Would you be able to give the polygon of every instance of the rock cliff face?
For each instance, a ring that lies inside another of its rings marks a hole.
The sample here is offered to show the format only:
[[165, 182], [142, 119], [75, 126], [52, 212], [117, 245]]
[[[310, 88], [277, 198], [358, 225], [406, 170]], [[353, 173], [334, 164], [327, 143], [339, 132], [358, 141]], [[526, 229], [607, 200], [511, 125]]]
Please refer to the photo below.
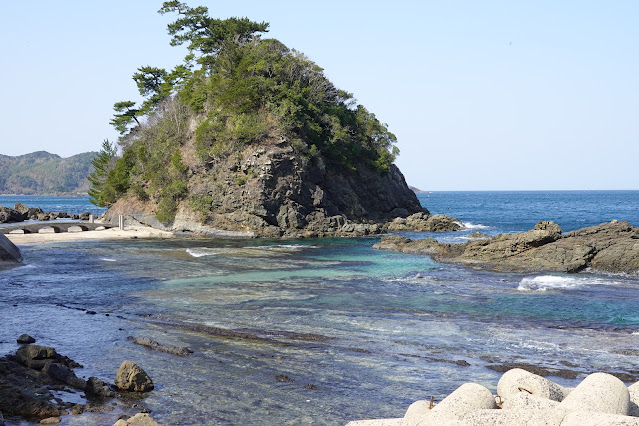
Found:
[[392, 165], [389, 172], [383, 174], [364, 166], [351, 170], [339, 170], [325, 166], [320, 156], [309, 158], [299, 154], [285, 141], [248, 148], [240, 154], [230, 156], [213, 164], [202, 164], [186, 145], [181, 152], [188, 170], [188, 187], [189, 199], [180, 200], [175, 218], [171, 223], [161, 223], [154, 217], [158, 205], [152, 200], [140, 201], [130, 195], [120, 200], [109, 209], [106, 219], [115, 223], [119, 214], [125, 215], [128, 221], [141, 223], [161, 229], [236, 236], [295, 237], [356, 236], [384, 232], [386, 222], [398, 217], [403, 218], [418, 213], [428, 218], [430, 213], [421, 206], [413, 191], [409, 189], [402, 174], [396, 166]]
[[530, 272], [537, 271], [578, 272], [590, 267], [599, 271], [639, 274], [639, 229], [631, 226], [626, 222], [614, 221], [562, 234], [561, 228], [552, 222], [540, 222], [531, 230], [525, 233], [505, 234], [475, 240], [460, 244], [439, 243], [434, 239], [412, 240], [398, 236], [385, 237], [373, 248], [419, 254], [431, 255], [435, 260], [447, 261], [496, 270]]

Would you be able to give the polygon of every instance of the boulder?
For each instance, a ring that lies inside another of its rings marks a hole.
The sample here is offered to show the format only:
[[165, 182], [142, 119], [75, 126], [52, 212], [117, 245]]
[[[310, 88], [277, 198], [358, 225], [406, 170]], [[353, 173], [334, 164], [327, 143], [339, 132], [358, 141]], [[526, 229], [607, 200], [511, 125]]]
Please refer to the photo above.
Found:
[[29, 217], [29, 208], [25, 205], [21, 203], [15, 203], [13, 210], [17, 212], [22, 218], [22, 220], [27, 220]]
[[[560, 402], [564, 399], [564, 389], [559, 385], [554, 383], [543, 377], [534, 374], [522, 369], [514, 368], [504, 373], [500, 379], [497, 386], [497, 392], [504, 402], [504, 408], [508, 405], [509, 400], [520, 393], [524, 392], [530, 395], [555, 401]], [[534, 403], [531, 399], [529, 402]]]
[[112, 391], [109, 384], [96, 377], [89, 377], [86, 383], [85, 390], [86, 395], [92, 397], [106, 398], [115, 396], [115, 392]]
[[84, 221], [88, 221], [90, 217], [90, 212], [84, 212], [79, 215], [79, 219]]
[[423, 212], [418, 212], [406, 217], [398, 217], [389, 222], [384, 226], [387, 231], [405, 231], [428, 232], [445, 232], [458, 231], [463, 228], [459, 220], [442, 214], [431, 215]]
[[29, 208], [28, 211], [28, 219], [35, 220], [38, 218], [38, 215], [43, 213], [42, 209], [38, 207], [34, 207], [36, 208]]
[[151, 379], [143, 369], [131, 361], [124, 361], [121, 365], [115, 377], [115, 384], [117, 388], [124, 391], [143, 392], [151, 391], [154, 387]]
[[6, 207], [0, 205], [0, 223], [16, 222], [20, 222], [24, 220], [22, 214], [18, 212], [13, 209]]
[[55, 348], [44, 346], [31, 344], [20, 347], [17, 351], [15, 357], [21, 364], [26, 365], [28, 361], [35, 360], [42, 360], [53, 359], [56, 354]]
[[116, 422], [113, 426], [161, 426], [160, 424], [153, 420], [149, 414], [145, 413], [138, 413], [132, 417], [127, 420], [121, 419]]
[[86, 386], [86, 382], [76, 376], [74, 372], [68, 367], [64, 365], [58, 363], [52, 362], [46, 362], [41, 371], [58, 381], [66, 384], [74, 388], [85, 390]]
[[603, 373], [593, 373], [586, 377], [560, 404], [558, 408], [565, 411], [592, 411], [627, 416], [630, 410], [630, 395], [628, 389], [621, 380], [609, 374]]
[[29, 344], [37, 342], [35, 341], [37, 340], [27, 334], [21, 334], [17, 339], [17, 343], [22, 344]]

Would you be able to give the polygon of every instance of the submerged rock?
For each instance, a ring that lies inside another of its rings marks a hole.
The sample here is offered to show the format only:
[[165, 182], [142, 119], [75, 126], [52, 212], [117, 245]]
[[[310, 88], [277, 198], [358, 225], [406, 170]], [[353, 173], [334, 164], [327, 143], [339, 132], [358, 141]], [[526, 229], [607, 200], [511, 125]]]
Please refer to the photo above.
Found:
[[139, 345], [144, 346], [150, 349], [159, 351], [175, 355], [182, 356], [186, 356], [194, 352], [186, 347], [179, 347], [175, 346], [163, 345], [156, 341], [146, 337], [129, 337], [134, 343]]

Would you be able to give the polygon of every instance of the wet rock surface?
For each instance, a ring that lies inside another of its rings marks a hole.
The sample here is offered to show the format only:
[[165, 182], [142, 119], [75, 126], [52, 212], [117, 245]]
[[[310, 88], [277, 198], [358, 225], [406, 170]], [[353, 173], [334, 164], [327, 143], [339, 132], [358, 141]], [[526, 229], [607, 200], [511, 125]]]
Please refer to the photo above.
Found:
[[476, 267], [501, 271], [524, 272], [538, 272], [542, 271], [576, 273], [588, 268], [604, 272], [635, 274], [639, 273], [639, 229], [633, 227], [626, 222], [615, 221], [577, 230], [563, 234], [561, 229], [556, 223], [544, 221], [537, 224], [533, 230], [514, 234], [501, 234], [493, 237], [474, 240], [460, 244], [440, 243], [433, 238], [414, 240], [394, 235], [383, 237], [381, 241], [372, 247], [378, 249], [428, 255], [439, 261], [458, 263]]
[[115, 385], [119, 390], [133, 392], [146, 392], [151, 391], [154, 387], [152, 380], [143, 369], [132, 361], [124, 361], [121, 365], [115, 377]]
[[186, 356], [194, 352], [186, 347], [182, 347], [166, 345], [161, 344], [158, 342], [147, 337], [133, 337], [129, 336], [128, 339], [132, 340], [136, 344], [143, 346], [149, 349], [167, 353], [180, 356]]
[[[0, 358], [0, 425], [4, 424], [1, 416], [17, 419], [21, 418], [42, 424], [58, 424], [61, 417], [69, 414], [78, 415], [84, 412], [102, 412], [113, 411], [116, 404], [111, 402], [114, 397], [127, 401], [128, 395], [119, 395], [112, 389], [112, 385], [96, 377], [89, 377], [88, 381], [76, 376], [74, 369], [82, 368], [82, 365], [59, 353], [52, 347], [40, 345], [28, 344], [20, 347], [14, 355], [7, 355]], [[78, 398], [84, 398], [86, 403], [77, 403]], [[129, 413], [132, 409], [121, 407]], [[69, 401], [65, 401], [65, 395], [69, 396]], [[147, 423], [134, 423], [142, 425]]]

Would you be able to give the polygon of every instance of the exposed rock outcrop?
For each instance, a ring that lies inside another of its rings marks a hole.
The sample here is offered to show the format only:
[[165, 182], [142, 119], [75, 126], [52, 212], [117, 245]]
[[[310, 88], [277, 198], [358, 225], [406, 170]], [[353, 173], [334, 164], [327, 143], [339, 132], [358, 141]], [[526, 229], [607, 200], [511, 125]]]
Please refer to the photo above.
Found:
[[595, 226], [581, 229], [563, 234], [559, 226], [551, 222], [539, 222], [534, 229], [524, 233], [504, 234], [459, 244], [440, 243], [434, 239], [413, 240], [395, 235], [384, 237], [373, 248], [428, 255], [439, 261], [445, 261], [466, 264], [472, 266], [504, 271], [534, 272], [543, 271], [575, 273], [588, 268], [606, 272], [639, 273], [639, 229], [632, 227], [626, 222], [613, 221]]
[[114, 223], [122, 213], [130, 220], [161, 229], [179, 231], [188, 230], [203, 233], [219, 231], [239, 232], [251, 236], [280, 237], [354, 236], [381, 233], [385, 223], [398, 217], [404, 218], [415, 213], [430, 214], [420, 204], [413, 191], [409, 189], [399, 169], [393, 165], [385, 175], [364, 166], [355, 170], [335, 170], [325, 167], [320, 158], [304, 158], [288, 144], [265, 143], [260, 146], [247, 149], [242, 153], [219, 161], [215, 164], [205, 165], [183, 153], [185, 160], [189, 167], [188, 191], [206, 202], [201, 211], [195, 211], [191, 203], [185, 200], [179, 204], [175, 218], [171, 223], [160, 223], [155, 217], [157, 206], [152, 200], [140, 201], [130, 196], [119, 200], [107, 213], [106, 219]]
[[9, 223], [22, 222], [26, 220], [31, 220], [46, 221], [58, 219], [68, 218], [85, 220], [89, 220], [89, 212], [85, 212], [80, 215], [71, 215], [63, 211], [57, 212], [43, 211], [40, 207], [30, 208], [21, 203], [15, 203], [14, 208], [0, 206], [0, 223]]
[[388, 231], [405, 231], [428, 232], [445, 232], [458, 231], [464, 228], [460, 220], [441, 214], [432, 215], [421, 212], [410, 215], [406, 218], [398, 217], [385, 225], [384, 229]]

